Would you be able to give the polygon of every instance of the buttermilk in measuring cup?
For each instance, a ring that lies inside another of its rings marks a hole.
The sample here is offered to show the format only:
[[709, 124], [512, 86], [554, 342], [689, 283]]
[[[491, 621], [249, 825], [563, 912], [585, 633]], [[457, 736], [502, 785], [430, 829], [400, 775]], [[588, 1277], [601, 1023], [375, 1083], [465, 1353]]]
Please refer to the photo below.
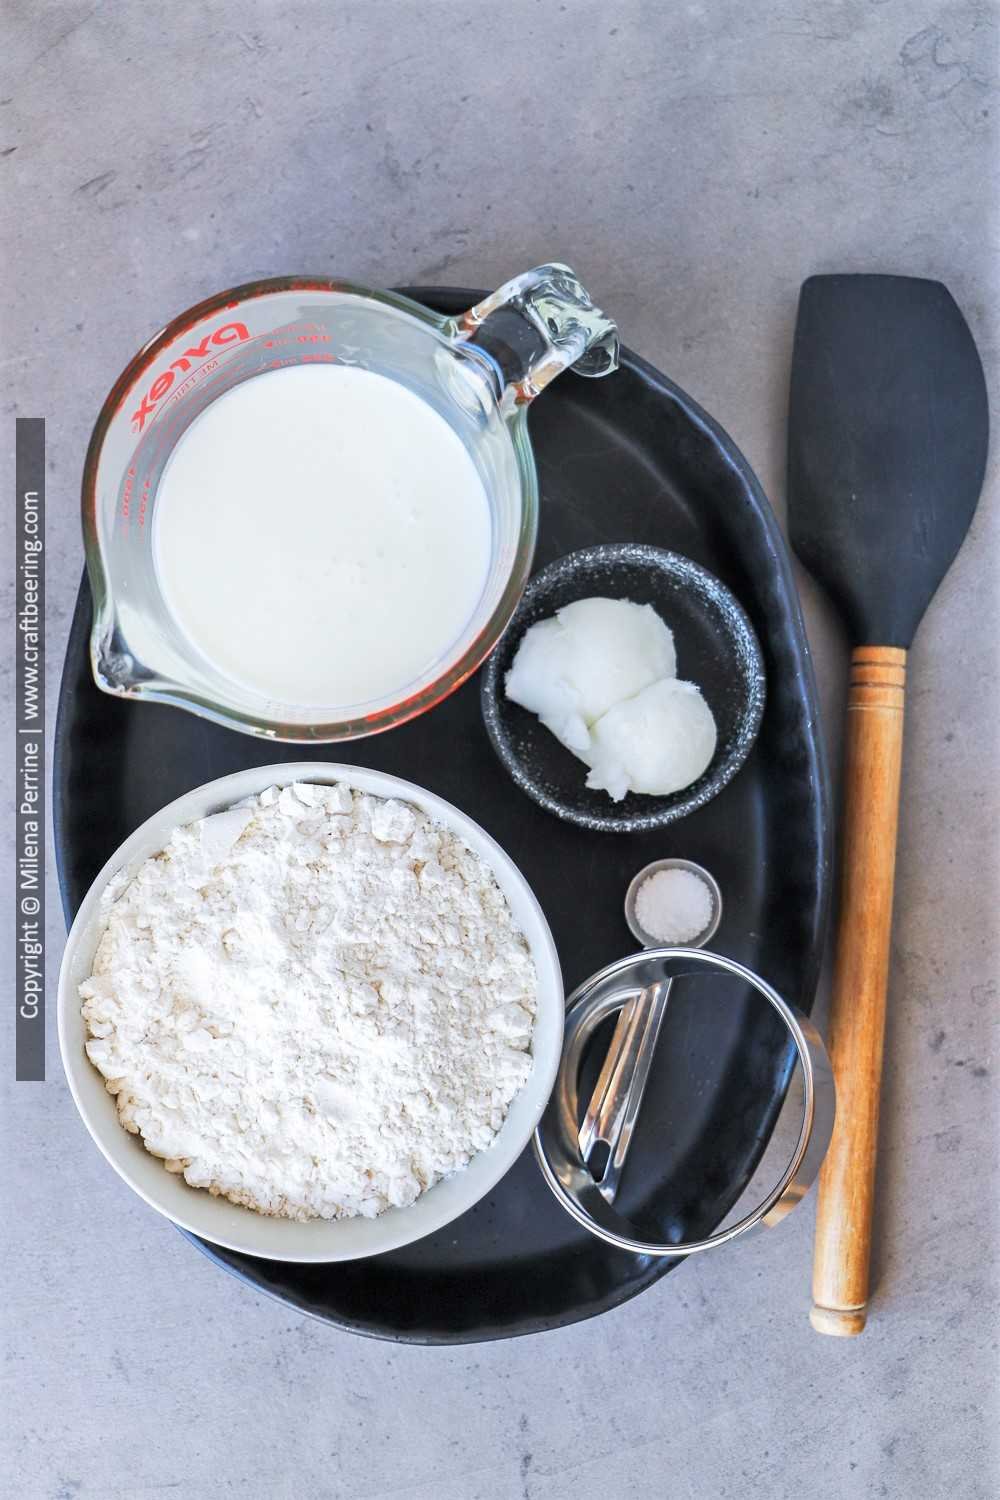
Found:
[[257, 694], [304, 707], [363, 704], [405, 689], [454, 644], [469, 621], [483, 592], [490, 560], [491, 520], [487, 493], [470, 454], [456, 432], [428, 403], [394, 380], [361, 368], [321, 364], [293, 366], [259, 375], [229, 390], [194, 420], [170, 457], [160, 482], [155, 519], [155, 565], [166, 602], [180, 629], [221, 674]]

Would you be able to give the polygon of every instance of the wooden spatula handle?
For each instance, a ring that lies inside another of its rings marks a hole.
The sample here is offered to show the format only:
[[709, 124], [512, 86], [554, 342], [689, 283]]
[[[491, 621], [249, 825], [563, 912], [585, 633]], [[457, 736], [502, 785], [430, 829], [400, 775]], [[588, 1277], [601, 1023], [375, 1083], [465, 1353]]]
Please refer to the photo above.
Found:
[[832, 1140], [819, 1179], [811, 1322], [819, 1332], [850, 1336], [863, 1330], [867, 1315], [870, 1252], [903, 737], [906, 652], [898, 648], [866, 646], [853, 651], [847, 709], [841, 848], [841, 891], [828, 1045], [837, 1089], [837, 1114]]

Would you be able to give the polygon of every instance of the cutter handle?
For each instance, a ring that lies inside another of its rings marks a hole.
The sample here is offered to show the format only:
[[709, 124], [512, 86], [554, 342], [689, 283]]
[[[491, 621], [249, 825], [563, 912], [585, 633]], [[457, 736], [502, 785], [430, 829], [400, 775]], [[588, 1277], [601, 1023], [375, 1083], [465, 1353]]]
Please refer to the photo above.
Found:
[[830, 1147], [819, 1177], [811, 1320], [816, 1331], [848, 1337], [863, 1331], [867, 1315], [875, 1174], [903, 741], [906, 652], [898, 648], [866, 646], [852, 652], [845, 747], [840, 906], [829, 1031], [829, 1049], [837, 1092], [837, 1113]]

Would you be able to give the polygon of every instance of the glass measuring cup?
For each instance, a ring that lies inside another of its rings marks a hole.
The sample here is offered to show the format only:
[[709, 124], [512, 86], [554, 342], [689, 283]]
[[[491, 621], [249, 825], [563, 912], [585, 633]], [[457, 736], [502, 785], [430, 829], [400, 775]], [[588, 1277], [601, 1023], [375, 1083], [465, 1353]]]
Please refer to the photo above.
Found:
[[[170, 703], [242, 731], [281, 740], [327, 742], [380, 732], [427, 710], [460, 685], [488, 655], [508, 623], [528, 578], [537, 530], [539, 488], [526, 423], [531, 401], [564, 369], [598, 377], [618, 368], [618, 330], [597, 308], [568, 266], [548, 264], [515, 278], [460, 316], [444, 317], [403, 296], [328, 279], [283, 278], [260, 281], [212, 297], [183, 314], [147, 343], [115, 384], [99, 415], [86, 457], [82, 499], [84, 541], [94, 606], [90, 661], [97, 686], [112, 695]], [[154, 526], [159, 484], [168, 460], [192, 421], [223, 393], [261, 373], [310, 362], [365, 368], [400, 382], [431, 405], [460, 437], [478, 470], [490, 507], [491, 545], [487, 578], [477, 605], [461, 636], [411, 682], [376, 701], [316, 707], [268, 698], [225, 676], [182, 631], [167, 607], [155, 567]]]

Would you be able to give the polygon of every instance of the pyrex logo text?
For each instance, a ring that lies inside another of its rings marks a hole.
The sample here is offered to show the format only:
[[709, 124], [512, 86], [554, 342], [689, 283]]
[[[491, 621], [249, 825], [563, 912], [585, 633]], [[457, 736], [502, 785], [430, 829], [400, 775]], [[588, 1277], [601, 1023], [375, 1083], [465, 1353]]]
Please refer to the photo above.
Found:
[[191, 369], [193, 360], [208, 358], [211, 346], [219, 347], [248, 339], [250, 335], [245, 325], [236, 321], [222, 325], [210, 334], [206, 334], [198, 344], [190, 347], [172, 361], [166, 370], [159, 375], [142, 398], [139, 406], [132, 416], [137, 431], [142, 431], [146, 421], [153, 413], [155, 407], [171, 388], [176, 377], [175, 372], [185, 374]]

